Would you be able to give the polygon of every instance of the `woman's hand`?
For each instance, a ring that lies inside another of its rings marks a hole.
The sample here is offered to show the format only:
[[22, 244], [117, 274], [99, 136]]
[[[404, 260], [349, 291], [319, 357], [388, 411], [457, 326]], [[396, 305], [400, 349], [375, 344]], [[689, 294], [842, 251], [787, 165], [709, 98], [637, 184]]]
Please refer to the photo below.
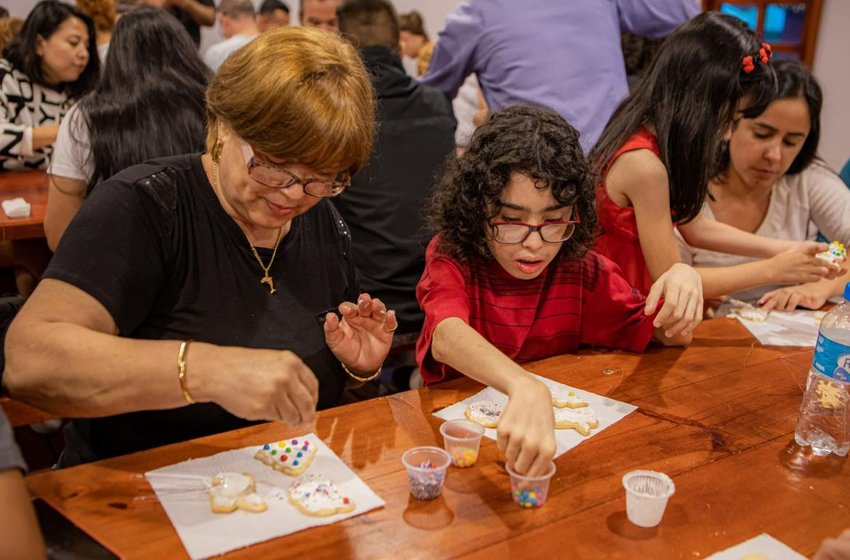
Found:
[[193, 360], [193, 349], [200, 343], [195, 343], [187, 350], [187, 379], [189, 392], [199, 402], [215, 402], [236, 416], [249, 420], [280, 420], [292, 425], [310, 422], [314, 419], [318, 398], [318, 382], [314, 374], [297, 355], [288, 351], [222, 347], [214, 348], [209, 355]]
[[814, 256], [815, 254], [829, 250], [828, 244], [822, 242], [803, 240], [805, 241], [792, 241], [781, 241], [783, 249], [783, 252], [798, 252]]
[[513, 382], [508, 391], [509, 401], [501, 417], [497, 430], [499, 448], [505, 452], [507, 463], [519, 474], [530, 476], [539, 476], [545, 474], [554, 456], [556, 449], [551, 394], [547, 386], [525, 373]]
[[785, 287], [768, 292], [761, 297], [758, 302], [759, 306], [766, 311], [776, 310], [779, 311], [791, 311], [799, 306], [805, 308], [815, 310], [821, 308], [826, 302], [830, 295], [829, 290], [822, 285], [815, 283], [809, 283], [800, 285]]
[[389, 312], [379, 299], [373, 299], [367, 294], [361, 294], [358, 299], [358, 303], [344, 302], [338, 307], [343, 319], [338, 318], [334, 313], [328, 313], [325, 318], [324, 330], [326, 342], [338, 360], [357, 373], [371, 373], [379, 368], [389, 352], [394, 332], [398, 325], [394, 310]]
[[663, 297], [665, 301], [653, 323], [656, 328], [663, 328], [666, 337], [670, 338], [679, 334], [686, 335], [692, 332], [697, 325], [702, 321], [703, 311], [702, 279], [698, 272], [690, 266], [682, 263], [675, 263], [652, 285], [646, 301], [645, 314], [650, 315], [656, 311], [659, 300]]

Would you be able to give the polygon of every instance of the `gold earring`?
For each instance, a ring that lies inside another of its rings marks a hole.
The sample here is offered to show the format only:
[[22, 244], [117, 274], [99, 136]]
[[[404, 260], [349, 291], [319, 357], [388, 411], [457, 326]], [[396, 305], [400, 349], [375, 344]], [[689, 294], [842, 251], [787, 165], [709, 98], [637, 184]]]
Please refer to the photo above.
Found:
[[215, 163], [219, 163], [221, 158], [221, 154], [223, 149], [223, 143], [219, 138], [216, 142], [212, 149], [211, 154], [212, 159]]

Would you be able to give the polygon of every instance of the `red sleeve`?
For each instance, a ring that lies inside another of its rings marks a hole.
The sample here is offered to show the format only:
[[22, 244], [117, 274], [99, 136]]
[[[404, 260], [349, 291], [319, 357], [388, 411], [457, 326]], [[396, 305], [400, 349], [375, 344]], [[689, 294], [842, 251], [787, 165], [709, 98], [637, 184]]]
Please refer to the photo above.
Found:
[[591, 252], [586, 257], [589, 261], [596, 260], [597, 278], [593, 289], [586, 291], [582, 309], [581, 335], [580, 344], [622, 349], [635, 352], [643, 352], [653, 336], [654, 328], [653, 323], [654, 315], [644, 315], [645, 298], [626, 281], [617, 265], [602, 255]]
[[436, 247], [437, 238], [433, 238], [427, 249], [425, 270], [416, 290], [417, 299], [425, 315], [424, 323], [416, 347], [416, 359], [423, 379], [427, 384], [443, 380], [450, 373], [455, 371], [449, 367], [436, 361], [431, 354], [431, 346], [434, 329], [443, 320], [452, 317], [457, 317], [469, 323], [469, 299], [465, 276], [460, 264], [452, 258], [438, 251]]

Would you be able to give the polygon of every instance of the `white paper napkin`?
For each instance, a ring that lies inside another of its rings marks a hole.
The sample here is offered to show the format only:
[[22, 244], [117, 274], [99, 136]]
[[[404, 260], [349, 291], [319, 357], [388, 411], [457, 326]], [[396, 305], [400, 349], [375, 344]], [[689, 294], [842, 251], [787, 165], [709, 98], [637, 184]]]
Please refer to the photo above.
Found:
[[[253, 457], [261, 446], [255, 446], [224, 452], [205, 458], [186, 461], [152, 471], [146, 475], [192, 560], [206, 558], [313, 527], [330, 524], [361, 514], [384, 505], [384, 501], [376, 494], [312, 432], [297, 439], [307, 439], [317, 446], [318, 451], [311, 464], [301, 476], [320, 475], [333, 481], [343, 495], [349, 497], [356, 507], [352, 512], [323, 517], [310, 517], [299, 512], [288, 500], [288, 487], [297, 479], [277, 471]], [[178, 478], [168, 479], [167, 474], [186, 475], [197, 475], [200, 481], [205, 477], [211, 478], [221, 472], [251, 473], [255, 479], [257, 492], [268, 502], [268, 509], [260, 514], [238, 510], [232, 513], [211, 513], [207, 492], [186, 493], [187, 480]]]
[[763, 533], [751, 539], [710, 556], [705, 560], [740, 560], [749, 556], [757, 557], [764, 560], [806, 560], [806, 557], [798, 553], [786, 545], [766, 533]]
[[[615, 423], [637, 409], [636, 406], [618, 401], [566, 385], [541, 376], [535, 375], [538, 379], [551, 388], [555, 388], [575, 392], [576, 396], [587, 402], [589, 406], [595, 410], [598, 416], [599, 426], [591, 431], [591, 435], [583, 436], [573, 429], [559, 429], [555, 430], [557, 448], [555, 458], [559, 456]], [[507, 405], [508, 400], [507, 396], [493, 388], [488, 387], [478, 393], [462, 401], [438, 411], [434, 415], [444, 420], [465, 419], [465, 411], [469, 404], [481, 401], [491, 401]], [[485, 428], [485, 436], [493, 440], [497, 440], [497, 429]]]
[[24, 199], [20, 197], [4, 200], [0, 204], [2, 207], [5, 214], [10, 218], [22, 218], [29, 217], [31, 213], [31, 205]]

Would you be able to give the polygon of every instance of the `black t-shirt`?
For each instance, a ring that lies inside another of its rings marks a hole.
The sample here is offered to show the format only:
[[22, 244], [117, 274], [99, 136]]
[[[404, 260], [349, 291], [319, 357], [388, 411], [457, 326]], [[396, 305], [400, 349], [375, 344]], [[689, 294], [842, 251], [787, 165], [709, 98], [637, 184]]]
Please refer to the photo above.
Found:
[[[350, 238], [347, 226], [327, 199], [293, 221], [290, 231], [282, 241], [270, 271], [278, 292], [272, 295], [260, 281], [263, 273], [243, 232], [222, 208], [204, 172], [199, 154], [158, 159], [125, 170], [97, 187], [68, 227], [44, 276], [70, 283], [96, 298], [110, 313], [123, 337], [142, 339], [188, 339], [222, 345], [291, 350], [311, 368], [319, 380], [319, 409], [339, 404], [346, 376], [326, 344], [318, 317], [344, 300], [355, 301], [359, 289], [349, 252]], [[72, 421], [67, 432], [63, 466], [113, 456], [247, 425], [215, 404], [199, 404], [172, 410], [139, 412], [98, 419]], [[271, 259], [271, 249], [256, 248], [265, 264]]]
[[[191, 37], [196, 45], [200, 46], [200, 28], [199, 24], [195, 22], [187, 12], [179, 8], [171, 7], [169, 9], [170, 13], [180, 21]], [[196, 0], [201, 4], [207, 6], [215, 6], [214, 0]]]
[[434, 184], [443, 168], [445, 160], [454, 150], [455, 121], [450, 103], [440, 91], [419, 83], [406, 74], [398, 54], [385, 47], [366, 47], [361, 53], [371, 74], [378, 101], [378, 129], [369, 163], [353, 179], [351, 187], [335, 200], [336, 206], [352, 230], [354, 256], [361, 288], [396, 311], [399, 325], [397, 335], [420, 332], [424, 317], [415, 296], [415, 289], [425, 267], [425, 250], [431, 234], [425, 228], [425, 209]]

